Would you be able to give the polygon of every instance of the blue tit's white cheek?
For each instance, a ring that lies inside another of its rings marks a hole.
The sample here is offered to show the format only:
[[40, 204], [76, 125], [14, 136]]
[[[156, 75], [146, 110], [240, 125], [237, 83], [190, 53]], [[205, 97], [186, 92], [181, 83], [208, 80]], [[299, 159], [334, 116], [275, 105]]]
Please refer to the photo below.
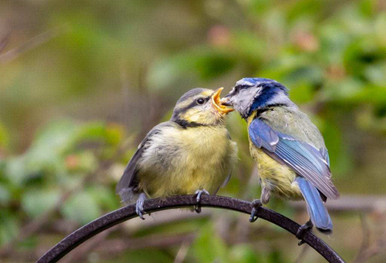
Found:
[[282, 93], [277, 93], [269, 99], [266, 103], [267, 105], [274, 104], [281, 104], [285, 105], [294, 109], [297, 109], [297, 106], [290, 100], [286, 94]]
[[251, 89], [240, 90], [239, 92], [236, 96], [232, 97], [232, 102], [236, 110], [241, 113], [245, 113], [250, 107], [253, 102], [254, 99], [256, 94], [256, 89], [250, 88]]

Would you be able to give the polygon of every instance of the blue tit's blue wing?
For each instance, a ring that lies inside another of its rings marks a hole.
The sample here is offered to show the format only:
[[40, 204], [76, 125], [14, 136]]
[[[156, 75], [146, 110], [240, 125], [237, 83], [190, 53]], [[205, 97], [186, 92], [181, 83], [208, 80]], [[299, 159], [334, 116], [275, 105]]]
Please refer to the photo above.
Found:
[[291, 136], [274, 130], [266, 123], [259, 119], [254, 119], [249, 126], [249, 132], [250, 138], [254, 145], [262, 149], [270, 156], [276, 160], [289, 166], [300, 176], [304, 177], [306, 179], [322, 193], [329, 198], [336, 199], [339, 195], [337, 190], [331, 180], [331, 174], [328, 161], [328, 155], [326, 150], [319, 150], [312, 145], [298, 140]]
[[253, 143], [259, 148], [263, 148], [271, 152], [275, 152], [276, 146], [279, 141], [279, 137], [277, 132], [276, 132], [263, 122], [257, 119], [254, 119], [249, 126], [249, 135]]
[[321, 156], [322, 155], [324, 160], [326, 161], [329, 166], [330, 164], [329, 156], [327, 148], [323, 147], [320, 149]]

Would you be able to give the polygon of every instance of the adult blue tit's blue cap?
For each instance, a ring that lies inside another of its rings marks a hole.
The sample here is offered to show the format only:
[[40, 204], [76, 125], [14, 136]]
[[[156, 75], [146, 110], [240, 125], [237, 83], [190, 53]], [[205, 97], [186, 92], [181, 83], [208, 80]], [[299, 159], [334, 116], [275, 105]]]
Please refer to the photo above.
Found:
[[279, 83], [276, 81], [271, 79], [263, 78], [242, 78], [242, 79], [236, 82], [236, 86], [242, 85], [243, 86], [256, 86], [264, 83], [268, 84], [271, 83]]
[[278, 88], [282, 90], [287, 94], [288, 92], [288, 88], [287, 88], [278, 82], [274, 80], [266, 78], [244, 78], [236, 82], [235, 86], [254, 87], [261, 86], [265, 88]]

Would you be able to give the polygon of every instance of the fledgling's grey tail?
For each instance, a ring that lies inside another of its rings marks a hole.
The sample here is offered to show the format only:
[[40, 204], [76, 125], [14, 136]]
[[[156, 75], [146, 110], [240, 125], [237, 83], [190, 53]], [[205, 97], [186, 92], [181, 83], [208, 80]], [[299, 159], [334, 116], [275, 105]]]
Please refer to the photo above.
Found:
[[125, 204], [125, 205], [129, 205], [135, 203], [138, 198], [138, 194], [134, 193], [132, 189], [130, 188], [122, 188], [118, 193], [121, 199], [121, 202]]

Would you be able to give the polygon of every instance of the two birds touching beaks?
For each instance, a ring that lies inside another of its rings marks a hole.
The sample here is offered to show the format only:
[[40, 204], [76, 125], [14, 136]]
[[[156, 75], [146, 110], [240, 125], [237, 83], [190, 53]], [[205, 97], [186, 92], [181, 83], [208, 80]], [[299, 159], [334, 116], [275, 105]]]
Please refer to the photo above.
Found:
[[289, 99], [287, 88], [275, 80], [260, 78], [243, 78], [237, 82], [229, 94], [220, 100], [222, 88], [216, 91], [199, 88], [193, 89], [184, 94], [177, 102], [170, 120], [157, 125], [148, 133], [129, 162], [116, 189], [124, 203], [129, 204], [136, 202], [136, 212], [143, 219], [143, 204], [147, 197], [155, 198], [187, 194], [196, 194], [198, 204], [201, 194], [216, 194], [220, 187], [228, 182], [233, 167], [237, 159], [237, 145], [231, 139], [225, 125], [225, 116], [234, 109], [247, 121], [250, 153], [257, 165], [259, 178], [262, 188], [260, 200], [255, 201], [250, 220], [254, 220], [257, 207], [268, 202], [272, 194], [285, 199], [297, 200], [304, 198], [310, 220], [299, 228], [297, 236], [300, 240], [313, 225], [321, 232], [329, 234], [332, 230], [332, 222], [324, 204], [328, 198], [337, 199], [339, 194], [331, 179], [328, 153], [322, 136], [318, 129], [304, 113]]

